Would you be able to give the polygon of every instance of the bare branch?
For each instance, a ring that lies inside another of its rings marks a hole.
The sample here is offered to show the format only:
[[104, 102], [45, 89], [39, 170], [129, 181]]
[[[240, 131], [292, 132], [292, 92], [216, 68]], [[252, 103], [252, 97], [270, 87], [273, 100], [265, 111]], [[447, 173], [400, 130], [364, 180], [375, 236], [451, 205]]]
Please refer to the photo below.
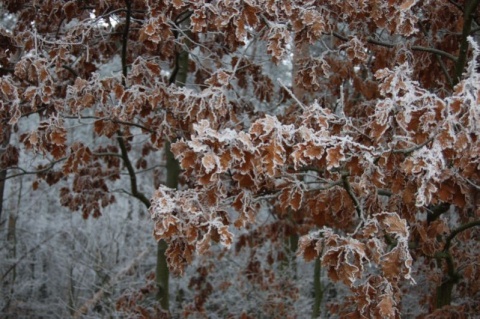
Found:
[[19, 170], [22, 172], [17, 174], [9, 175], [2, 180], [6, 180], [25, 175], [34, 175], [46, 172], [50, 170], [58, 163], [63, 161], [67, 159], [67, 157], [64, 157], [60, 159], [55, 161], [50, 162], [50, 164], [46, 167], [42, 169], [34, 171], [28, 171], [20, 167], [11, 167], [4, 169], [7, 170]]
[[128, 273], [135, 267], [149, 254], [151, 249], [149, 248], [139, 254], [128, 264], [123, 268], [111, 279], [102, 287], [89, 299], [81, 306], [74, 312], [73, 318], [80, 318], [87, 313], [90, 308], [94, 306], [103, 298], [104, 294], [108, 292], [108, 290], [124, 276]]
[[363, 218], [364, 214], [363, 215], [363, 210], [360, 202], [352, 189], [350, 184], [348, 180], [348, 175], [346, 174], [342, 174], [342, 183], [344, 188], [347, 192], [353, 202], [359, 218]]
[[471, 228], [478, 226], [480, 226], [480, 220], [475, 220], [477, 221], [474, 221], [464, 224], [453, 230], [447, 238], [445, 242], [444, 251], [448, 251], [450, 249], [451, 245], [451, 243], [456, 236], [462, 232]]
[[[449, 59], [455, 62], [457, 61], [457, 57], [447, 52], [437, 49], [429, 47], [419, 46], [415, 45], [410, 47], [411, 50], [416, 51], [421, 51], [439, 55]], [[371, 37], [368, 37], [367, 40], [368, 43], [377, 45], [389, 48], [394, 48], [399, 44], [385, 42], [377, 40]], [[332, 35], [344, 41], [349, 41], [348, 37], [342, 35], [336, 32], [333, 32]], [[401, 44], [404, 45], [404, 43]]]
[[410, 148], [404, 149], [394, 150], [391, 152], [396, 153], [400, 153], [408, 155], [417, 150], [420, 149], [432, 141], [433, 141], [434, 137], [427, 139], [426, 141], [418, 145], [414, 146]]
[[125, 24], [123, 32], [122, 43], [122, 51], [121, 55], [122, 67], [122, 73], [123, 75], [122, 80], [122, 84], [125, 88], [126, 86], [126, 81], [128, 73], [127, 58], [127, 48], [130, 24], [131, 14], [131, 4], [130, 0], [125, 0], [126, 8], [126, 13]]
[[3, 281], [10, 272], [14, 269], [15, 269], [18, 264], [36, 250], [44, 244], [49, 241], [58, 234], [61, 232], [57, 232], [50, 236], [45, 239], [29, 250], [20, 257], [19, 257], [15, 263], [10, 266], [2, 276], [0, 279], [0, 281]]
[[123, 161], [126, 167], [130, 177], [131, 191], [133, 196], [140, 200], [146, 207], [148, 209], [151, 204], [148, 198], [141, 192], [138, 189], [135, 171], [129, 158], [124, 139], [121, 132], [118, 132], [117, 140], [119, 144], [121, 151]]

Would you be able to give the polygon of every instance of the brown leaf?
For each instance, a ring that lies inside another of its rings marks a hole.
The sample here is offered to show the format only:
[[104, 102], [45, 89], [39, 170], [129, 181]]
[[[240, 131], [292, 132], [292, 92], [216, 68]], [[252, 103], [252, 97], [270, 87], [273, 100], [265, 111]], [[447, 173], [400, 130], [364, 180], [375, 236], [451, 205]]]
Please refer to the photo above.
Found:
[[284, 157], [285, 151], [284, 149], [277, 141], [273, 140], [266, 146], [267, 156], [263, 158], [263, 162], [264, 162], [266, 166], [266, 170], [268, 175], [273, 176], [275, 175], [275, 169], [280, 166], [283, 166], [285, 159]]
[[146, 66], [151, 73], [156, 76], [159, 76], [161, 73], [161, 69], [159, 65], [155, 63], [150, 62], [146, 62], [145, 66]]
[[77, 15], [76, 12], [76, 8], [75, 1], [68, 1], [68, 2], [64, 4], [63, 8], [62, 8], [67, 18], [67, 21], [71, 20], [73, 18]]
[[383, 256], [381, 263], [381, 267], [385, 277], [391, 279], [398, 278], [401, 273], [401, 270], [403, 258], [402, 253], [400, 247], [397, 246], [392, 250]]
[[391, 295], [383, 295], [380, 302], [378, 303], [377, 308], [379, 309], [379, 313], [382, 317], [383, 318], [391, 318], [395, 317], [395, 306], [394, 308], [395, 303]]
[[10, 97], [13, 93], [15, 90], [14, 86], [7, 80], [2, 79], [1, 84], [1, 90], [2, 92], [5, 96]]
[[327, 158], [326, 156], [327, 164], [327, 169], [337, 168], [340, 166], [340, 162], [346, 159], [342, 148], [341, 145], [337, 145], [328, 149], [327, 150]]
[[402, 11], [405, 11], [410, 9], [417, 1], [418, 0], [406, 0], [399, 6]]
[[407, 228], [406, 221], [402, 219], [396, 214], [383, 213], [382, 223], [385, 225], [385, 228], [387, 232], [392, 234], [396, 234], [404, 238], [408, 236], [408, 232]]
[[65, 145], [66, 141], [67, 141], [66, 132], [64, 129], [58, 129], [60, 130], [56, 130], [50, 133], [50, 139], [53, 144], [61, 146]]
[[29, 136], [28, 140], [31, 146], [32, 144], [33, 146], [38, 144], [39, 140], [38, 135], [36, 131], [33, 131]]
[[202, 159], [202, 164], [207, 174], [212, 172], [216, 166], [216, 156], [212, 153], [208, 153], [210, 154], [206, 154]]
[[311, 238], [308, 236], [302, 236], [299, 240], [299, 246], [297, 254], [303, 256], [304, 260], [308, 262], [313, 260], [318, 257], [318, 252], [316, 249], [316, 241]]
[[184, 4], [183, 0], [172, 0], [172, 3], [175, 8], [176, 9], [180, 9]]
[[323, 155], [324, 151], [323, 147], [315, 145], [310, 145], [312, 146], [307, 146], [305, 152], [304, 150], [304, 154], [305, 156], [310, 158], [311, 159], [320, 159]]
[[242, 13], [244, 17], [244, 18], [248, 25], [253, 27], [256, 26], [259, 21], [258, 16], [259, 9], [253, 6], [251, 6], [247, 3], [246, 2]]
[[228, 230], [228, 226], [223, 226], [217, 229], [220, 236], [220, 240], [223, 245], [228, 248], [230, 248], [233, 241], [233, 234]]

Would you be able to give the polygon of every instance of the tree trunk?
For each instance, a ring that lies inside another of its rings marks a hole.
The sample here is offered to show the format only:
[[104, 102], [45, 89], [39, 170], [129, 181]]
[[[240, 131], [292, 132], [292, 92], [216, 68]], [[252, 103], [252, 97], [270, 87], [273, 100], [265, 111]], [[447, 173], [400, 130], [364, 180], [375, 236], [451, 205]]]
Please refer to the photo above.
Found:
[[[2, 166], [0, 162], [0, 217], [0, 223], [1, 221], [2, 214], [3, 208], [3, 203], [4, 197], [5, 183], [6, 183], [5, 179], [7, 176], [7, 168]], [[2, 156], [9, 144], [10, 140], [10, 127], [6, 126], [5, 126], [2, 133], [2, 140], [0, 153], [0, 157]]]
[[452, 293], [455, 283], [455, 281], [451, 279], [448, 279], [438, 287], [437, 286], [436, 294], [437, 292], [436, 301], [436, 309], [442, 308], [443, 306], [450, 305], [452, 298]]
[[[169, 271], [167, 261], [166, 251], [168, 247], [167, 243], [163, 240], [158, 241], [157, 253], [156, 276], [156, 283], [158, 288], [157, 299], [160, 302], [162, 309], [169, 311]], [[166, 180], [165, 184], [167, 187], [176, 189], [178, 185], [180, 170], [179, 162], [175, 159], [170, 147], [170, 143], [168, 140], [165, 144], [166, 166]], [[182, 49], [177, 55], [176, 62], [175, 79], [174, 77], [175, 84], [179, 87], [183, 87], [187, 80], [188, 71], [189, 53]]]
[[312, 315], [312, 319], [317, 318], [320, 316], [320, 308], [323, 297], [323, 288], [322, 286], [320, 276], [321, 278], [321, 265], [320, 256], [318, 256], [315, 261], [314, 274], [313, 286], [314, 290], [314, 301]]

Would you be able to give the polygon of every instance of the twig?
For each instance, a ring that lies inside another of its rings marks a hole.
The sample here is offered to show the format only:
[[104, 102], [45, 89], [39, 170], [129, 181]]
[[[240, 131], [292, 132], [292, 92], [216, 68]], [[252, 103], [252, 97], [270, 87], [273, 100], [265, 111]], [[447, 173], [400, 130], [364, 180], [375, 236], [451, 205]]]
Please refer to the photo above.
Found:
[[[445, 76], [449, 84], [450, 88], [453, 88], [454, 87], [453, 80], [450, 75], [446, 67], [446, 66], [441, 57], [439, 54], [436, 54], [435, 56], [441, 68], [441, 69]], [[419, 24], [420, 28], [426, 37], [428, 36], [428, 33], [421, 22], [419, 22]], [[428, 43], [431, 45], [432, 45], [432, 43]]]
[[[1, 172], [11, 170], [18, 170], [22, 172], [8, 176], [3, 179], [0, 178], [0, 181], [4, 181], [10, 179], [20, 176], [27, 175], [35, 175], [40, 174], [46, 172], [50, 170], [57, 164], [68, 159], [68, 156], [67, 156], [52, 162], [50, 162], [48, 166], [42, 169], [34, 171], [28, 171], [21, 167], [15, 166], [6, 168], [0, 171]], [[121, 154], [115, 153], [97, 153], [93, 152], [92, 154], [93, 156], [102, 157], [108, 157], [106, 156], [114, 157], [118, 157], [123, 158]]]
[[35, 171], [27, 171], [24, 169], [20, 167], [10, 167], [5, 170], [8, 170], [13, 169], [22, 171], [22, 172], [5, 177], [2, 181], [24, 175], [33, 175], [42, 173], [47, 171], [51, 169], [58, 163], [63, 161], [67, 159], [67, 157], [64, 157], [60, 159], [52, 162], [46, 167], [42, 169]]
[[[411, 50], [416, 51], [420, 51], [427, 52], [439, 55], [449, 59], [455, 62], [457, 61], [457, 57], [447, 52], [437, 49], [429, 47], [425, 47], [416, 45], [410, 47]], [[397, 44], [380, 41], [372, 38], [373, 37], [368, 37], [367, 40], [368, 43], [377, 45], [389, 48], [393, 48], [397, 46]], [[346, 42], [349, 40], [348, 37], [342, 35], [336, 32], [332, 32], [331, 34], [339, 39]]]
[[111, 279], [102, 287], [94, 294], [92, 298], [88, 300], [80, 307], [76, 310], [73, 316], [73, 319], [80, 318], [87, 313], [89, 309], [97, 304], [103, 297], [106, 292], [117, 282], [124, 276], [130, 272], [143, 258], [149, 254], [151, 249], [148, 248], [135, 257], [129, 264], [122, 269]]
[[463, 8], [460, 4], [455, 1], [451, 0], [448, 1], [458, 9], [463, 12]]
[[433, 137], [418, 145], [414, 146], [410, 148], [394, 150], [391, 152], [396, 153], [400, 153], [408, 155], [413, 152], [419, 149], [420, 149], [432, 141], [433, 141], [434, 138]]
[[135, 171], [129, 158], [124, 139], [121, 132], [119, 130], [117, 140], [120, 147], [123, 160], [129, 174], [130, 178], [131, 189], [132, 195], [138, 199], [145, 205], [148, 210], [151, 204], [147, 197], [141, 192], [138, 189]]
[[393, 194], [390, 190], [382, 189], [377, 189], [377, 194], [383, 196], [387, 196], [389, 197], [393, 195]]
[[[109, 121], [113, 123], [118, 124], [129, 126], [137, 127], [151, 133], [156, 133], [156, 131], [146, 127], [140, 124], [113, 119], [93, 116], [62, 116], [62, 118], [69, 119], [92, 119], [105, 121]], [[38, 112], [33, 112], [36, 113]]]
[[123, 31], [122, 44], [122, 52], [121, 56], [122, 64], [122, 73], [123, 75], [122, 80], [122, 84], [125, 88], [126, 86], [126, 81], [128, 73], [127, 64], [127, 48], [129, 31], [131, 15], [131, 4], [130, 0], [125, 0], [126, 7], [126, 17], [125, 26]]
[[359, 201], [352, 189], [350, 184], [348, 180], [348, 175], [346, 174], [342, 174], [342, 183], [344, 188], [347, 192], [354, 204], [357, 212], [358, 217], [362, 219], [364, 215], [363, 214], [363, 210]]
[[71, 67], [67, 65], [62, 65], [62, 67], [68, 71], [74, 76], [75, 76], [75, 78], [79, 77], [78, 72], [76, 71]]
[[478, 226], [480, 226], [480, 220], [475, 220], [477, 221], [474, 221], [464, 224], [453, 230], [447, 238], [445, 242], [444, 251], [448, 251], [450, 249], [452, 240], [460, 233], [471, 228]]
[[327, 185], [323, 187], [319, 187], [308, 189], [307, 192], [320, 191], [322, 191], [330, 189], [336, 186], [340, 186], [343, 185], [343, 181], [341, 180], [333, 182], [332, 182]]
[[44, 244], [49, 241], [58, 234], [61, 232], [58, 232], [54, 234], [46, 238], [46, 239], [39, 243], [35, 246], [22, 255], [14, 264], [10, 266], [7, 270], [2, 276], [0, 280], [1, 281], [3, 281], [10, 272], [24, 259], [30, 254]]
[[291, 97], [295, 100], [300, 107], [304, 110], [306, 109], [305, 105], [299, 100], [298, 99], [295, 95], [283, 82], [279, 77], [277, 80], [283, 88], [284, 89], [288, 92]]
[[467, 178], [464, 178], [462, 177], [460, 178], [464, 180], [473, 187], [477, 189], [478, 190], [480, 190], [480, 186], [474, 183]]

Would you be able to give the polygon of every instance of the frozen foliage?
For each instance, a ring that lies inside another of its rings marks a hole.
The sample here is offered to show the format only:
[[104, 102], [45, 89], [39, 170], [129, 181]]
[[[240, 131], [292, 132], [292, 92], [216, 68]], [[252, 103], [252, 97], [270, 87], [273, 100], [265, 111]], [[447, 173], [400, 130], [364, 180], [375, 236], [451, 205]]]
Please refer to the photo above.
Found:
[[377, 1], [306, 0], [298, 1], [206, 1], [163, 0], [53, 1], [35, 2], [4, 1], [0, 6], [0, 193], [2, 197], [0, 266], [1, 286], [0, 317], [237, 318], [425, 318], [473, 316], [480, 312], [478, 303], [480, 270], [478, 257], [480, 166], [480, 93], [478, 28], [479, 1]]

